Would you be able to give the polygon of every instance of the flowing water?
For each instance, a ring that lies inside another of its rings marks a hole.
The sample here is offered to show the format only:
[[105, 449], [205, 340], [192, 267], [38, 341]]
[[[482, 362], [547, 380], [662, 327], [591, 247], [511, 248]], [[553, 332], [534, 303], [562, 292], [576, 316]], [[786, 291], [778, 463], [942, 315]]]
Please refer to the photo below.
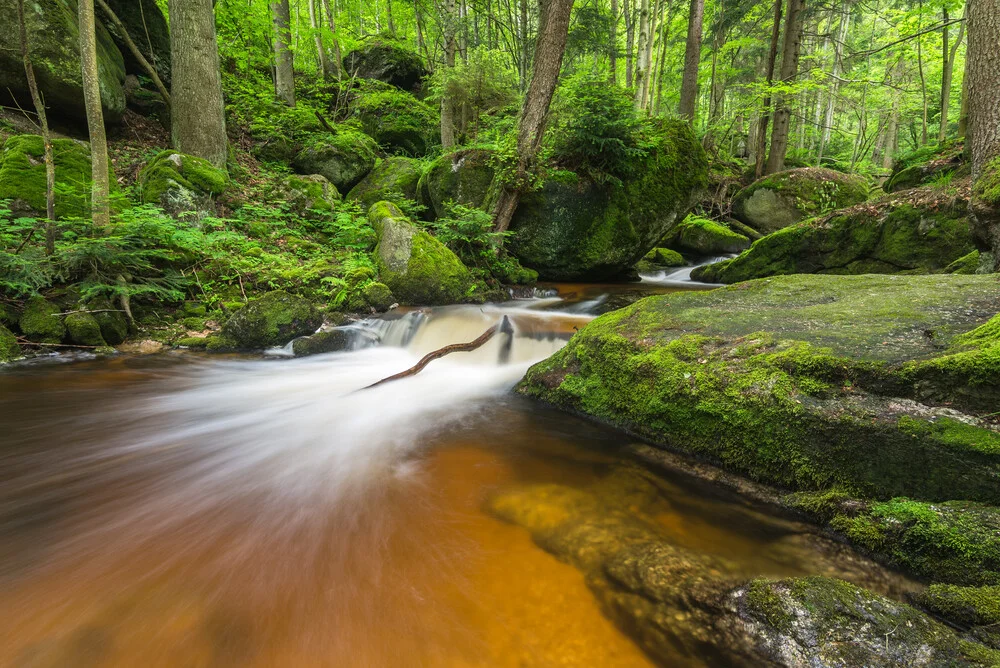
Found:
[[[588, 486], [629, 461], [629, 437], [521, 399], [509, 391], [531, 364], [551, 354], [610, 300], [580, 287], [570, 303], [551, 296], [499, 306], [442, 308], [401, 313], [355, 325], [356, 350], [297, 359], [202, 356], [190, 353], [16, 366], [0, 372], [0, 648], [0, 666], [648, 666], [650, 661], [599, 609], [580, 572], [536, 547], [523, 529], [503, 523], [482, 510], [488, 495], [509, 485], [534, 481]], [[674, 475], [663, 482], [663, 529], [682, 546], [731, 558], [746, 574], [795, 575], [817, 571], [811, 548], [788, 548], [803, 529], [787, 521], [769, 517], [711, 489]], [[513, 339], [498, 335], [478, 351], [445, 356], [414, 376], [366, 390], [361, 388], [413, 365], [421, 356], [446, 344], [472, 340], [505, 315], [514, 323]]]

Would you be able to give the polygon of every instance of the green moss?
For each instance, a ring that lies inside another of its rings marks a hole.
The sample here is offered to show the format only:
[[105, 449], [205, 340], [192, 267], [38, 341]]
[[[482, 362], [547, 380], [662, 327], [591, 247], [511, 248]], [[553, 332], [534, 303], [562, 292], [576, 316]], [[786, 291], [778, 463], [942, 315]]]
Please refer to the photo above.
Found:
[[666, 248], [653, 248], [643, 259], [646, 261], [662, 267], [681, 267], [687, 264], [681, 254], [674, 250]]
[[185, 337], [177, 340], [174, 345], [179, 347], [196, 348], [206, 348], [209, 344], [210, 340], [209, 337]]
[[303, 176], [289, 175], [281, 181], [280, 193], [292, 212], [299, 216], [311, 218], [330, 213], [341, 199], [341, 195], [333, 185], [322, 175], [316, 174]]
[[383, 283], [377, 282], [369, 282], [362, 290], [362, 296], [366, 304], [377, 311], [382, 311], [386, 310], [395, 303], [395, 298], [388, 286]]
[[303, 174], [320, 174], [333, 184], [340, 193], [348, 192], [364, 178], [375, 166], [377, 145], [371, 137], [348, 126], [337, 126], [337, 133], [314, 136], [295, 158], [293, 164], [297, 172]]
[[346, 55], [344, 59], [344, 68], [353, 77], [382, 81], [404, 90], [411, 91], [415, 89], [426, 74], [419, 55], [397, 40], [381, 36], [366, 40], [360, 47]]
[[980, 262], [980, 254], [978, 250], [970, 253], [956, 260], [947, 266], [944, 270], [945, 273], [952, 273], [968, 275], [975, 274], [979, 268]]
[[967, 627], [994, 625], [1000, 625], [1000, 586], [974, 587], [966, 587], [943, 584], [933, 584], [925, 591], [914, 595], [915, 600], [922, 606], [954, 623]]
[[429, 147], [433, 145], [439, 136], [439, 125], [435, 112], [426, 104], [407, 92], [393, 88], [363, 93], [354, 103], [354, 111], [357, 115], [365, 132], [387, 150], [415, 157], [425, 155]]
[[494, 152], [490, 149], [475, 148], [462, 150], [442, 156], [433, 162], [419, 179], [418, 192], [423, 204], [427, 206], [433, 216], [438, 217], [447, 215], [445, 205], [450, 201], [466, 206], [479, 208], [484, 206], [495, 172], [492, 164]]
[[740, 221], [761, 232], [772, 232], [805, 219], [864, 202], [868, 195], [867, 185], [862, 178], [822, 168], [801, 168], [778, 173], [761, 179], [738, 193], [733, 200], [733, 214]]
[[66, 315], [64, 322], [68, 335], [68, 340], [79, 345], [102, 347], [107, 345], [102, 335], [99, 323], [91, 313], [79, 312]]
[[664, 241], [666, 243], [681, 250], [701, 255], [715, 255], [741, 252], [750, 246], [750, 239], [731, 230], [727, 226], [705, 218], [692, 215], [684, 219]]
[[994, 159], [985, 166], [982, 174], [973, 186], [973, 196], [980, 201], [991, 207], [1000, 207], [1000, 157]]
[[16, 336], [6, 327], [0, 323], [0, 363], [7, 362], [16, 359], [21, 356], [20, 348], [17, 342]]
[[101, 298], [89, 301], [86, 306], [100, 326], [102, 338], [111, 346], [117, 345], [125, 341], [130, 331], [128, 320], [120, 308], [114, 306], [109, 300]]
[[758, 615], [764, 618], [769, 625], [780, 632], [787, 632], [791, 627], [794, 617], [792, 613], [786, 608], [783, 598], [774, 588], [774, 582], [770, 580], [757, 579], [750, 582], [746, 590], [745, 601], [751, 615]]
[[39, 295], [28, 300], [20, 319], [19, 326], [24, 335], [33, 341], [45, 343], [60, 343], [67, 332], [60, 315], [60, 310], [58, 306], [47, 301]]
[[[322, 324], [322, 318], [309, 301], [289, 294], [283, 291], [272, 291], [250, 302], [231, 317], [224, 326], [221, 333], [222, 338], [227, 346], [239, 349], [257, 349], [284, 344], [295, 337], [311, 334]], [[210, 341], [208, 348], [213, 350], [213, 345]]]
[[217, 168], [204, 159], [165, 149], [152, 159], [140, 172], [138, 180], [141, 190], [141, 198], [143, 202], [157, 204], [170, 211], [193, 210], [198, 204], [198, 200], [205, 200], [222, 194], [229, 185], [229, 176], [225, 171]]
[[416, 201], [418, 197], [418, 185], [422, 172], [422, 167], [420, 161], [400, 156], [394, 156], [380, 161], [368, 175], [348, 193], [347, 200], [359, 202], [363, 207], [368, 208], [379, 201], [400, 197]]

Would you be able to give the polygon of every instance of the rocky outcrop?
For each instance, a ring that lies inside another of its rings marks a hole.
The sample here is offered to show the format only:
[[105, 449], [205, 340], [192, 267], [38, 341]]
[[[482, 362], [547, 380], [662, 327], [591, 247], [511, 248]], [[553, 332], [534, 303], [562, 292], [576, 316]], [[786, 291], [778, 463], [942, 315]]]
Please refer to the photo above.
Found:
[[919, 187], [940, 179], [947, 178], [969, 172], [968, 166], [964, 156], [964, 142], [956, 142], [942, 147], [936, 147], [933, 153], [928, 153], [926, 147], [897, 161], [890, 177], [884, 184], [885, 192], [892, 193]]
[[381, 81], [406, 91], [415, 92], [427, 73], [418, 54], [391, 40], [385, 39], [370, 39], [354, 50], [348, 53], [343, 59], [344, 70], [351, 76]]
[[358, 201], [366, 210], [379, 201], [401, 198], [417, 201], [418, 184], [422, 171], [420, 162], [411, 158], [396, 156], [379, 161], [373, 170], [347, 194], [347, 201]]
[[747, 237], [732, 230], [724, 224], [693, 215], [688, 217], [677, 226], [661, 243], [669, 247], [679, 251], [702, 256], [709, 256], [741, 252], [750, 246], [751, 240]]
[[361, 132], [344, 128], [333, 134], [317, 136], [294, 157], [293, 166], [298, 174], [320, 174], [333, 184], [340, 193], [347, 193], [362, 180], [375, 166], [377, 146], [372, 138]]
[[138, 179], [142, 202], [159, 205], [168, 213], [175, 216], [192, 213], [196, 215], [214, 211], [214, 199], [225, 191], [229, 183], [228, 173], [217, 168], [204, 159], [170, 150], [165, 150], [160, 153], [140, 171]]
[[252, 301], [234, 313], [224, 325], [220, 334], [209, 338], [208, 348], [215, 351], [236, 350], [257, 350], [273, 346], [284, 345], [294, 338], [313, 334], [323, 322], [323, 318], [308, 300], [279, 290], [270, 292]]
[[753, 229], [765, 234], [779, 230], [806, 219], [863, 202], [867, 199], [868, 191], [866, 184], [862, 178], [823, 168], [801, 168], [778, 173], [761, 179], [737, 193], [732, 203], [733, 216]]
[[[39, 88], [51, 115], [72, 122], [85, 130], [86, 125], [79, 46], [79, 26], [76, 0], [38, 0], [24, 3], [29, 47]], [[0, 83], [0, 102], [8, 105], [11, 92], [21, 108], [31, 109], [32, 104], [22, 61], [15, 0], [0, 0]], [[124, 90], [125, 68], [123, 56], [105, 25], [99, 18], [96, 25], [98, 74], [104, 118], [107, 124], [118, 124], [125, 109], [126, 103]]]

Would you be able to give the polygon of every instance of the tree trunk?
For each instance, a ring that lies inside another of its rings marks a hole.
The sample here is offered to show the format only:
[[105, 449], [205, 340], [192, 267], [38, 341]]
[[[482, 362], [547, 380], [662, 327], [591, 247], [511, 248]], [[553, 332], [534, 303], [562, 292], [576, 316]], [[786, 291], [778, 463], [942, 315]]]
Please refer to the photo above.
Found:
[[776, 64], [783, 9], [783, 0], [775, 0], [775, 13], [772, 28], [772, 33], [765, 80], [769, 91], [766, 93], [756, 135], [755, 153], [755, 178], [759, 179], [763, 176], [765, 168], [767, 143], [767, 133], [771, 117], [772, 96], [770, 90], [773, 81]]
[[289, 0], [277, 0], [270, 5], [274, 30], [275, 86], [276, 97], [290, 107], [295, 107], [293, 54], [291, 48]]
[[330, 78], [331, 73], [330, 66], [323, 43], [321, 29], [321, 21], [317, 15], [319, 11], [317, 4], [320, 0], [306, 0], [308, 4], [308, 9], [311, 29], [312, 29], [317, 56], [318, 69], [324, 79]]
[[[337, 37], [337, 27], [335, 14], [331, 9], [330, 0], [323, 0], [324, 8], [326, 13], [328, 25], [332, 35], [331, 53], [332, 59], [331, 66], [331, 70], [335, 78], [339, 79], [343, 76], [342, 56], [339, 41]], [[419, 36], [419, 13], [417, 14], [418, 28], [418, 38]]]
[[993, 269], [1000, 268], [1000, 205], [995, 196], [985, 197], [981, 189], [987, 179], [992, 185], [1000, 176], [1000, 105], [996, 104], [1000, 97], [1000, 30], [1000, 0], [973, 0], [967, 7], [968, 27], [968, 40], [966, 84], [968, 89], [969, 149], [972, 165], [974, 226], [981, 250], [986, 251], [989, 257], [984, 264]]
[[608, 55], [609, 61], [609, 80], [612, 85], [616, 85], [617, 81], [617, 59], [618, 37], [618, 16], [619, 10], [617, 0], [610, 0], [611, 21], [610, 32], [610, 43]]
[[839, 79], [841, 71], [841, 64], [844, 43], [847, 37], [850, 21], [850, 10], [846, 0], [844, 0], [841, 10], [842, 14], [841, 21], [834, 46], [834, 61], [832, 67], [833, 81], [829, 93], [820, 141], [816, 165], [820, 165], [826, 148], [832, 136], [836, 99], [839, 89]]
[[149, 62], [141, 52], [129, 34], [125, 25], [121, 22], [119, 18], [104, 0], [96, 0], [97, 4], [116, 27], [127, 47], [135, 59], [146, 72], [169, 108], [170, 102], [169, 94], [166, 88], [155, 69]]
[[108, 227], [110, 223], [110, 211], [109, 207], [110, 187], [107, 147], [100, 93], [97, 56], [94, 5], [94, 0], [80, 0], [78, 4], [79, 32], [82, 76], [84, 97], [90, 142], [92, 194], [91, 206], [93, 222], [97, 227]]
[[46, 254], [50, 256], [54, 254], [55, 234], [55, 207], [55, 175], [53, 149], [46, 110], [38, 88], [29, 51], [24, 6], [24, 0], [17, 0], [17, 9], [19, 37], [22, 58], [29, 89], [39, 122], [43, 144], [43, 155], [46, 171], [46, 233], [45, 238]]
[[519, 29], [520, 51], [521, 55], [520, 60], [521, 67], [520, 72], [520, 90], [525, 91], [528, 85], [528, 74], [530, 62], [530, 51], [528, 43], [528, 4], [527, 0], [520, 0], [519, 7], [520, 12]]
[[890, 114], [885, 134], [884, 152], [882, 158], [882, 168], [890, 173], [894, 165], [894, 159], [898, 144], [899, 98], [897, 93], [893, 98], [892, 108]]
[[543, 0], [540, 7], [539, 28], [535, 49], [533, 73], [521, 111], [518, 123], [517, 149], [518, 153], [515, 175], [511, 182], [502, 183], [493, 212], [493, 224], [496, 231], [502, 232], [506, 231], [525, 187], [529, 168], [532, 167], [542, 142], [549, 108], [557, 84], [568, 35], [569, 21], [574, 0]]
[[641, 106], [642, 85], [645, 78], [649, 63], [646, 59], [647, 49], [647, 43], [650, 38], [649, 31], [650, 15], [649, 0], [639, 0], [639, 28], [636, 59], [636, 65], [634, 75], [634, 80], [635, 88], [634, 95], [635, 105], [637, 109]]
[[[445, 53], [445, 65], [448, 70], [454, 67], [456, 58], [457, 44], [456, 38], [457, 22], [455, 14], [456, 6], [455, 0], [445, 0], [443, 7], [444, 14], [442, 27]], [[448, 86], [446, 85], [440, 101], [440, 129], [442, 148], [446, 151], [455, 146], [454, 108], [454, 104], [448, 93]]]
[[[918, 72], [921, 84], [922, 106], [922, 119], [921, 146], [927, 145], [929, 140], [928, 131], [928, 99], [926, 78], [923, 65], [922, 34], [916, 37], [917, 56]], [[923, 0], [918, 3], [919, 10], [918, 15], [918, 34], [923, 32]]]
[[395, 35], [395, 26], [392, 11], [392, 0], [386, 0], [386, 6], [387, 24], [388, 30], [390, 34]]
[[[949, 49], [949, 30], [947, 26], [943, 29], [943, 65], [939, 133], [938, 141], [940, 145], [946, 141], [947, 137], [948, 122], [950, 113], [951, 96], [954, 73], [954, 66], [958, 50], [964, 38], [965, 30], [964, 21], [960, 26], [957, 38]], [[943, 12], [943, 20], [947, 24], [949, 20], [949, 14], [946, 8]]]
[[[797, 77], [803, 29], [803, 14], [805, 7], [805, 0], [788, 0], [785, 22], [785, 36], [780, 75], [782, 83], [789, 84]], [[766, 174], [772, 174], [783, 170], [787, 151], [791, 117], [791, 107], [794, 97], [789, 95], [781, 95], [778, 101], [775, 113], [770, 152], [766, 168]]]
[[695, 115], [695, 110], [698, 93], [698, 79], [703, 31], [704, 9], [704, 0], [691, 0], [683, 75], [680, 94], [679, 116], [693, 122]]
[[623, 4], [624, 16], [626, 27], [626, 87], [631, 88], [634, 80], [634, 35], [635, 31], [633, 11], [634, 4], [630, 4], [630, 0], [623, 0]]
[[224, 168], [227, 160], [227, 139], [213, 6], [212, 0], [169, 0], [172, 73], [171, 102], [172, 145], [178, 151], [206, 159], [217, 167]]

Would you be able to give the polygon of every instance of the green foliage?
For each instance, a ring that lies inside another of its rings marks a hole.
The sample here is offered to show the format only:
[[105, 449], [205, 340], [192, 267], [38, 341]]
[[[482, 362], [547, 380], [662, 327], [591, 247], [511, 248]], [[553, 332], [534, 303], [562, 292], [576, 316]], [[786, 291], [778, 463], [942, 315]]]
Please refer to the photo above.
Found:
[[465, 128], [465, 136], [460, 138], [462, 144], [494, 140], [499, 133], [512, 131], [518, 110], [517, 75], [510, 63], [506, 53], [481, 46], [470, 50], [467, 60], [459, 60], [454, 68], [437, 68], [430, 78], [429, 100], [439, 101], [446, 95], [458, 109], [467, 109], [471, 115]]
[[445, 204], [446, 214], [429, 223], [436, 237], [457, 254], [464, 263], [504, 283], [532, 283], [538, 278], [536, 273], [520, 266], [517, 260], [503, 251], [504, 240], [512, 235], [512, 232], [494, 232], [491, 215], [477, 208], [469, 207], [450, 201]]

